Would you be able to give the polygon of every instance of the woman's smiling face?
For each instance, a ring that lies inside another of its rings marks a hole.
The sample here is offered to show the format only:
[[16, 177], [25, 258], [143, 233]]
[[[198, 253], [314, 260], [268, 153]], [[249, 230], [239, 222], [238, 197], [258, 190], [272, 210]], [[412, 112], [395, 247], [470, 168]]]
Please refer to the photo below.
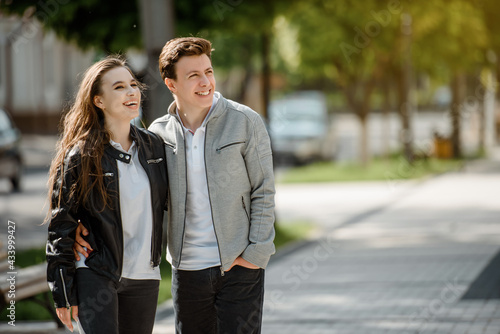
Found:
[[141, 99], [141, 92], [137, 82], [127, 68], [123, 67], [117, 67], [105, 73], [102, 77], [101, 81], [100, 94], [94, 97], [94, 104], [102, 110], [107, 121], [125, 121], [129, 122], [139, 115], [139, 111]]

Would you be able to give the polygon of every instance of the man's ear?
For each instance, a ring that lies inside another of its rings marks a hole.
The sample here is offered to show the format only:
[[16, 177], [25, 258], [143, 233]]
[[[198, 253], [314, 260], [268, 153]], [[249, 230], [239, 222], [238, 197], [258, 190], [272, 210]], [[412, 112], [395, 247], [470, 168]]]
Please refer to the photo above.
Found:
[[101, 109], [104, 109], [104, 103], [102, 101], [101, 97], [96, 95], [93, 100], [94, 105]]
[[176, 84], [174, 80], [170, 78], [165, 78], [164, 82], [167, 87], [172, 93], [176, 92]]

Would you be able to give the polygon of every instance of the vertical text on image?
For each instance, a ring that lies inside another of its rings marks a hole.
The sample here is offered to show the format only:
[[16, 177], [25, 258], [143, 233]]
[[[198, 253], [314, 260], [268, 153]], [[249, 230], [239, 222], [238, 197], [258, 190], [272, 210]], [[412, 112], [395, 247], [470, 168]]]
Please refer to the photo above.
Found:
[[9, 318], [8, 324], [15, 327], [15, 304], [16, 282], [16, 278], [17, 274], [15, 265], [16, 257], [15, 245], [16, 241], [15, 234], [16, 231], [15, 226], [15, 222], [8, 220], [7, 229], [7, 259], [8, 265], [7, 280], [9, 289], [7, 295], [9, 301], [7, 309], [7, 318]]

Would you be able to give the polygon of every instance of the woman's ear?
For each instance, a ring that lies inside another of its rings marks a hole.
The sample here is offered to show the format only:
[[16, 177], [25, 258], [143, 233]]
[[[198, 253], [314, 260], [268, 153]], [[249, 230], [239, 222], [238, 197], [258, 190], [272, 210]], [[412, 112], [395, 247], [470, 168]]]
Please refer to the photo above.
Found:
[[95, 106], [96, 106], [101, 109], [104, 109], [104, 105], [102, 101], [101, 97], [96, 95], [93, 100]]

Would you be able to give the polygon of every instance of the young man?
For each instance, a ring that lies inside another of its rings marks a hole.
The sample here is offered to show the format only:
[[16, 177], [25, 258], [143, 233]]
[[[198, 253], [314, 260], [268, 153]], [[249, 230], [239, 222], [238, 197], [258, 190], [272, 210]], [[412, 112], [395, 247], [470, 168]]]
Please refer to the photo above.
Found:
[[[173, 95], [175, 100], [169, 107], [166, 115], [153, 122], [149, 129], [161, 137], [165, 144], [167, 166], [169, 182], [169, 193], [167, 237], [167, 257], [172, 266], [172, 290], [176, 319], [176, 332], [189, 334], [204, 333], [260, 333], [264, 290], [264, 270], [274, 250], [274, 181], [270, 140], [263, 121], [259, 115], [248, 107], [226, 99], [215, 90], [216, 86], [211, 60], [211, 43], [205, 39], [189, 37], [170, 40], [163, 48], [159, 61], [160, 72], [165, 83]], [[75, 248], [87, 256], [85, 251], [75, 243]], [[86, 244], [80, 237], [76, 241], [82, 245]]]
[[262, 314], [264, 286], [264, 269], [274, 251], [274, 181], [270, 140], [261, 117], [248, 107], [226, 99], [217, 91], [211, 60], [211, 43], [205, 39], [189, 37], [170, 40], [163, 48], [159, 61], [160, 72], [175, 101], [169, 106], [167, 114], [153, 123], [149, 128], [165, 141], [170, 187], [169, 220], [167, 236], [168, 258], [173, 267], [172, 290], [176, 316], [176, 328], [179, 333], [260, 333]]

